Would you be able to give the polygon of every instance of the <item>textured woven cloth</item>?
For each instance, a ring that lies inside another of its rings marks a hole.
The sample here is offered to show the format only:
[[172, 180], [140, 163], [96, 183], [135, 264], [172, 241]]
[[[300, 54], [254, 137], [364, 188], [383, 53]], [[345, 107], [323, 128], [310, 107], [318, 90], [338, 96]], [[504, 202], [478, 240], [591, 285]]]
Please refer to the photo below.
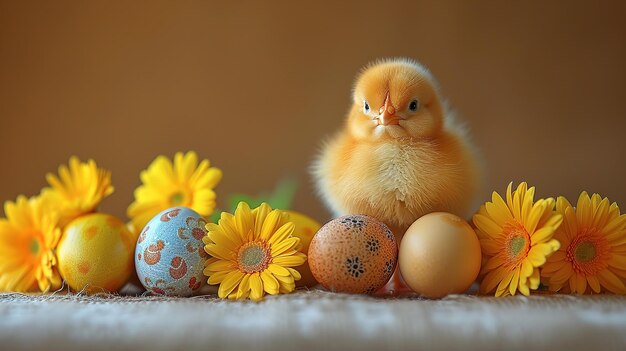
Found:
[[626, 297], [610, 296], [545, 296], [490, 298], [458, 295], [439, 300], [424, 300], [416, 298], [382, 299], [314, 290], [267, 298], [259, 303], [245, 301], [233, 302], [207, 297], [183, 298], [60, 295], [46, 296], [28, 296], [17, 294], [0, 294], [0, 350], [42, 349], [67, 350], [136, 350], [140, 349], [165, 350], [356, 350], [626, 350]]

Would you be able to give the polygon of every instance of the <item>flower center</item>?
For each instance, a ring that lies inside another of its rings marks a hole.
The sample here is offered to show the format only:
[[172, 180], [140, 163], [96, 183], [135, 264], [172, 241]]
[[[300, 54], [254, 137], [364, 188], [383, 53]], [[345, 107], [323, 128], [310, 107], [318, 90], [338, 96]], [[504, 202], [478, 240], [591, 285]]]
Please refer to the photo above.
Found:
[[271, 257], [269, 248], [263, 242], [250, 242], [242, 245], [238, 253], [238, 264], [241, 271], [245, 273], [256, 273], [265, 270], [269, 264]]
[[575, 256], [577, 260], [577, 261], [586, 262], [593, 260], [595, 258], [596, 254], [595, 246], [590, 242], [582, 242], [576, 247], [575, 252]]
[[595, 228], [581, 230], [571, 242], [567, 249], [567, 259], [572, 263], [572, 267], [575, 272], [585, 275], [594, 275], [607, 267], [609, 255], [609, 244], [605, 239]]
[[38, 240], [35, 238], [33, 238], [30, 243], [29, 248], [30, 252], [34, 255], [36, 255], [38, 254], [40, 249], [40, 245], [39, 240]]
[[176, 192], [178, 193], [174, 193], [170, 198], [170, 203], [174, 206], [178, 206], [183, 204], [185, 200], [185, 194], [181, 192]]
[[523, 260], [527, 255], [530, 249], [530, 236], [522, 225], [516, 221], [505, 224], [503, 228], [503, 233], [505, 237], [506, 249], [506, 256], [507, 260], [506, 265], [509, 267], [514, 267], [522, 263]]
[[521, 236], [516, 236], [511, 239], [509, 246], [510, 252], [513, 256], [517, 257], [525, 246], [526, 242], [525, 238]]

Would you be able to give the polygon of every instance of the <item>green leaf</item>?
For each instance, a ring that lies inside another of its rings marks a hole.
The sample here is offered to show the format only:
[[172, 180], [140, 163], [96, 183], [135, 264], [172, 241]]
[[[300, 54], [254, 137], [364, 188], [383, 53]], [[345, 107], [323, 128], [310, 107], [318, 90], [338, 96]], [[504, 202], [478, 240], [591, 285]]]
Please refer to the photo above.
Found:
[[297, 182], [295, 178], [287, 178], [278, 183], [272, 194], [268, 200], [268, 202], [272, 208], [276, 208], [284, 210], [287, 210], [291, 208], [296, 193], [297, 187]]
[[212, 214], [208, 218], [211, 223], [217, 223], [221, 216], [222, 210], [218, 208], [216, 208]]
[[234, 193], [229, 196], [229, 206], [231, 210], [231, 213], [235, 213], [234, 212], [240, 202], [246, 202], [251, 208], [255, 208], [263, 202], [257, 199], [242, 193]]
[[252, 196], [241, 193], [234, 193], [228, 196], [228, 204], [232, 214], [235, 210], [240, 201], [246, 202], [251, 208], [255, 208], [259, 206], [264, 202], [268, 203], [273, 208], [277, 208], [283, 210], [289, 210], [292, 204], [297, 190], [298, 183], [296, 179], [292, 177], [282, 179], [271, 193], [262, 192], [255, 196]]

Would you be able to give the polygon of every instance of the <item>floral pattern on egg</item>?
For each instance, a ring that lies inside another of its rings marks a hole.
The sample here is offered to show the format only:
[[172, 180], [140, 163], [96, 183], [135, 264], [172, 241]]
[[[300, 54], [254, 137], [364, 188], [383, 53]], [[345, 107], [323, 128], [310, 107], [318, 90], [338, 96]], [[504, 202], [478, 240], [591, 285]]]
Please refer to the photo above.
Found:
[[149, 221], [138, 238], [135, 254], [136, 269], [140, 280], [146, 289], [152, 293], [162, 295], [190, 296], [204, 285], [206, 280], [202, 272], [206, 261], [209, 257], [203, 249], [202, 237], [206, 235], [206, 220], [193, 210], [183, 207], [174, 207], [166, 210], [158, 214]]
[[314, 276], [324, 287], [332, 291], [352, 293], [360, 293], [371, 294], [386, 284], [394, 272], [397, 261], [398, 250], [395, 238], [387, 226], [375, 218], [364, 215], [349, 215], [332, 220], [321, 228], [313, 238], [309, 250], [308, 261]]

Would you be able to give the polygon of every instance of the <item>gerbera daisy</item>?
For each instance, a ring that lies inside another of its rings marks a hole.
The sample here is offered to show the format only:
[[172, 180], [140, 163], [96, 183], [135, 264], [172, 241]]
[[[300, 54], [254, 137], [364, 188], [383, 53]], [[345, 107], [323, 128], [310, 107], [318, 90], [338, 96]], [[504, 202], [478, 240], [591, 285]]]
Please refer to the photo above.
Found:
[[480, 288], [481, 293], [491, 293], [495, 290], [495, 296], [514, 295], [518, 291], [524, 295], [529, 295], [531, 289], [537, 289], [540, 282], [540, 276], [538, 268], [546, 262], [546, 257], [559, 249], [559, 242], [552, 237], [562, 221], [562, 216], [554, 211], [555, 200], [551, 198], [533, 201], [535, 191], [535, 187], [527, 188], [527, 184], [523, 182], [512, 193], [512, 183], [508, 186], [506, 196], [506, 203], [498, 193], [493, 192], [491, 201], [482, 206], [477, 214], [472, 217], [479, 237], [484, 262], [481, 271], [483, 278]]
[[175, 154], [174, 162], [162, 155], [157, 157], [140, 175], [143, 184], [134, 191], [135, 201], [128, 207], [127, 214], [131, 219], [135, 229], [139, 232], [151, 218], [160, 212], [171, 207], [180, 206], [191, 208], [203, 216], [208, 216], [214, 211], [216, 195], [213, 189], [221, 180], [222, 172], [218, 168], [210, 167], [210, 160], [202, 160], [198, 165], [198, 158], [195, 152], [191, 151], [184, 154], [180, 152]]
[[205, 244], [205, 251], [214, 257], [207, 261], [204, 271], [209, 284], [219, 284], [218, 296], [222, 298], [259, 300], [267, 293], [273, 295], [280, 293], [289, 293], [295, 289], [295, 281], [302, 277], [294, 267], [302, 265], [307, 258], [300, 250], [300, 239], [292, 236], [295, 226], [292, 222], [288, 222], [288, 214], [279, 210], [273, 210], [265, 202], [252, 211], [246, 203], [240, 202], [234, 214], [222, 213], [218, 224], [210, 223], [205, 226], [208, 232], [203, 240]]
[[111, 184], [111, 175], [110, 171], [98, 168], [94, 160], [90, 160], [83, 164], [76, 156], [72, 156], [69, 161], [69, 167], [65, 165], [60, 165], [58, 171], [60, 175], [57, 176], [51, 173], [46, 174], [46, 178], [50, 186], [42, 190], [42, 198], [49, 208], [59, 212], [59, 223], [63, 226], [73, 219], [83, 214], [93, 212], [104, 198], [112, 193], [114, 189]]
[[626, 294], [626, 288], [622, 280], [626, 278], [626, 214], [620, 214], [620, 209], [616, 203], [610, 204], [608, 198], [601, 198], [599, 194], [594, 194], [590, 197], [586, 192], [581, 192], [575, 209], [563, 196], [557, 199], [556, 210], [564, 216], [564, 223], [555, 234], [555, 238], [561, 242], [561, 247], [547, 262], [543, 268], [541, 274], [544, 281], [551, 291], [566, 291], [581, 294], [606, 291], [618, 294]]
[[6, 218], [0, 218], [0, 291], [33, 292], [38, 290], [44, 292], [60, 287], [61, 279], [56, 267], [56, 258], [53, 250], [56, 246], [61, 234], [61, 230], [57, 225], [56, 215], [44, 211], [41, 200], [37, 198], [28, 199], [20, 195], [15, 203], [6, 200], [4, 207]]

